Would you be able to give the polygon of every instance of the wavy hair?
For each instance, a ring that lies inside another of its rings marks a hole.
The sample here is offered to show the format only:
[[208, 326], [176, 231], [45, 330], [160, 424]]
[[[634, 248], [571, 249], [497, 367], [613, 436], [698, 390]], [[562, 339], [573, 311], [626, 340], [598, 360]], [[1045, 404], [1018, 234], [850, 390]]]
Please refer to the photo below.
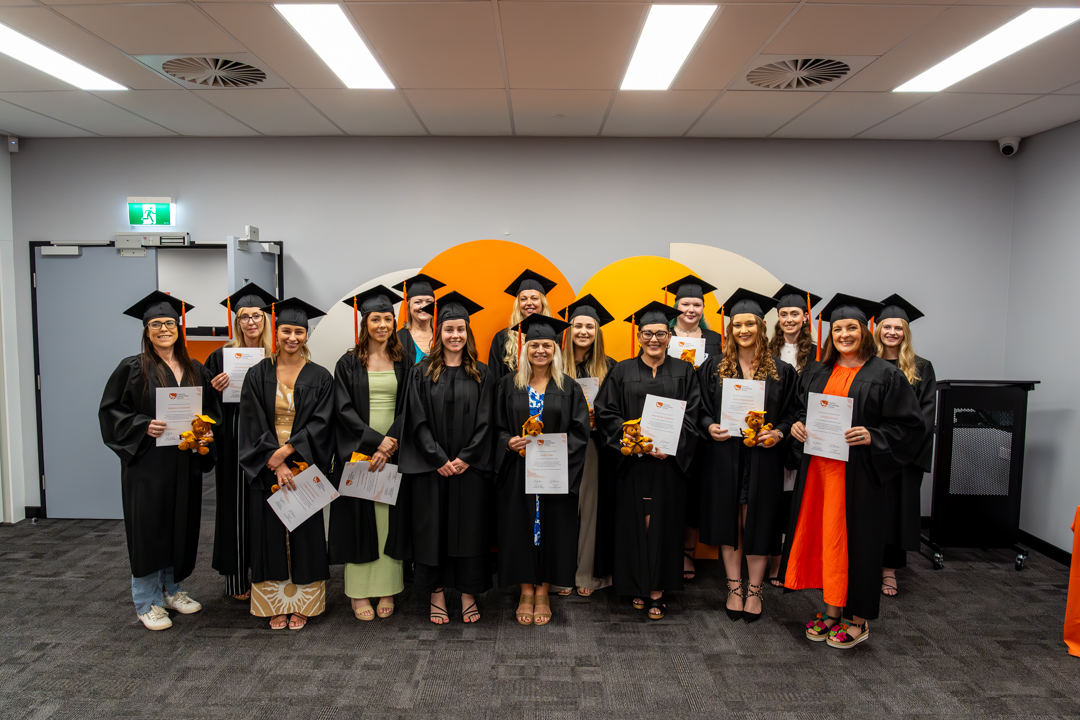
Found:
[[[603, 338], [603, 334], [598, 322], [597, 324], [593, 344], [586, 350], [583, 361], [588, 376], [597, 378], [602, 383], [608, 371], [608, 367]], [[574, 360], [575, 352], [573, 341], [569, 339], [564, 345], [562, 352], [562, 364], [564, 374], [572, 379], [577, 379], [577, 365]], [[567, 331], [572, 333], [572, 327]]]
[[[800, 375], [816, 349], [808, 318], [801, 327], [796, 343], [797, 349], [796, 370]], [[784, 333], [778, 320], [774, 328], [774, 336], [769, 342], [769, 350], [773, 356], [780, 357], [781, 351], [785, 343]]]
[[[359, 343], [346, 352], [356, 357], [359, 364], [366, 368], [370, 355], [368, 346], [371, 337], [367, 322], [371, 312], [362, 315], [359, 327]], [[403, 356], [403, 349], [396, 331], [396, 319], [392, 324], [387, 343], [387, 353], [391, 362], [399, 362]]]
[[[900, 345], [897, 364], [898, 368], [902, 371], [910, 384], [915, 385], [921, 378], [918, 372], [916, 357], [913, 347], [909, 323], [902, 318], [895, 318], [901, 321], [904, 337]], [[884, 351], [884, 345], [881, 339], [881, 322], [875, 325], [873, 336], [878, 356], [882, 358]]]
[[[521, 312], [519, 304], [515, 298], [512, 312], [510, 318], [509, 329], [506, 341], [503, 348], [502, 361], [512, 369], [517, 369], [518, 332], [515, 328], [526, 318]], [[541, 292], [541, 308], [539, 312], [542, 316], [554, 317], [546, 295]]]
[[[861, 321], [855, 320], [859, 327], [861, 332], [861, 338], [859, 346], [856, 351], [859, 358], [864, 362], [868, 360], [876, 355], [876, 346], [874, 338], [867, 325]], [[840, 356], [840, 352], [836, 348], [835, 344], [832, 338], [831, 325], [824, 351], [822, 361], [825, 364], [834, 364]]]
[[[426, 357], [427, 369], [425, 374], [431, 377], [433, 382], [437, 382], [447, 366], [445, 365], [444, 350], [441, 338], [441, 332], [437, 328], [433, 338], [431, 353]], [[477, 355], [475, 342], [470, 323], [466, 322], [466, 330], [467, 340], [462, 356], [462, 362], [461, 366], [469, 377], [479, 383], [481, 382], [481, 377], [477, 362]]]
[[[769, 347], [766, 324], [762, 318], [756, 318], [757, 333], [755, 355], [751, 369], [754, 380], [761, 380], [770, 379], [779, 380], [779, 374]], [[726, 328], [723, 358], [717, 368], [717, 376], [725, 378], [735, 378], [741, 370], [738, 358], [738, 345], [734, 339], [733, 322]]]
[[549, 342], [553, 344], [550, 371], [551, 378], [559, 389], [562, 390], [565, 373], [563, 365], [563, 355], [559, 350], [557, 343], [553, 340], [532, 340], [523, 344], [522, 352], [514, 378], [515, 387], [522, 389], [528, 386], [532, 378], [532, 368], [527, 359], [528, 346], [537, 342]]

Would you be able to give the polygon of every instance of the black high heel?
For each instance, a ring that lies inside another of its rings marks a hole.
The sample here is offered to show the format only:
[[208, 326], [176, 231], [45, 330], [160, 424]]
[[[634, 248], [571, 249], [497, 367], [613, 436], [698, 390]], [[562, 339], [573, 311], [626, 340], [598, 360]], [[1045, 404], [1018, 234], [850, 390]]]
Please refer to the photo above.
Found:
[[686, 581], [691, 581], [695, 579], [696, 575], [696, 565], [694, 555], [696, 548], [696, 546], [688, 548], [684, 547], [684, 557], [690, 560], [691, 564], [695, 566], [695, 569], [687, 570], [683, 569], [683, 579]]
[[[756, 597], [763, 600], [761, 591], [763, 584], [756, 585], [748, 583], [747, 586], [747, 591], [743, 599], [750, 597]], [[743, 620], [747, 623], [751, 623], [760, 619], [763, 612], [753, 613], [744, 610], [742, 614]], [[758, 588], [755, 590], [751, 588]]]
[[[742, 594], [742, 583], [741, 579], [727, 579], [728, 586], [727, 591], [727, 596], [735, 595], [743, 599], [746, 597]], [[735, 610], [725, 607], [726, 613], [730, 620], [737, 621], [743, 617], [743, 610]], [[731, 582], [737, 582], [737, 587], [733, 590], [730, 585]]]

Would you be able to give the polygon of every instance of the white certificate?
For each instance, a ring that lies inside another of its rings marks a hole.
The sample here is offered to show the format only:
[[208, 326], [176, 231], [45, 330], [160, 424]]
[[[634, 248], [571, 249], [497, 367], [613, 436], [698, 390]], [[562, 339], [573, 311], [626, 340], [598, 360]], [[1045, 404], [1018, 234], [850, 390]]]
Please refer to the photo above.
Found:
[[682, 430], [683, 419], [686, 407], [686, 401], [666, 398], [649, 394], [646, 398], [641, 420], [641, 426], [642, 434], [650, 438], [654, 451], [670, 455], [676, 455]]
[[248, 370], [257, 363], [264, 359], [266, 351], [262, 348], [239, 348], [223, 348], [223, 370], [229, 377], [229, 385], [224, 389], [222, 401], [228, 403], [239, 403], [243, 382]]
[[163, 434], [155, 440], [158, 447], [180, 445], [180, 433], [192, 430], [192, 422], [196, 416], [202, 414], [201, 387], [156, 388], [155, 419], [167, 422], [167, 427]]
[[395, 506], [402, 476], [397, 465], [386, 463], [380, 472], [373, 472], [369, 470], [370, 461], [346, 462], [339, 485], [340, 495], [370, 500]]
[[805, 425], [808, 437], [803, 450], [808, 454], [847, 462], [849, 454], [849, 446], [843, 434], [852, 427], [853, 399], [850, 398], [809, 392]]
[[322, 471], [313, 465], [293, 477], [296, 487], [295, 491], [283, 487], [269, 497], [268, 502], [288, 531], [292, 532], [302, 523], [338, 497], [338, 493]]
[[668, 355], [677, 358], [685, 360], [692, 363], [696, 369], [705, 362], [708, 356], [705, 351], [705, 338], [699, 338], [677, 337], [673, 336], [668, 346]]
[[598, 378], [592, 377], [577, 378], [577, 382], [581, 387], [585, 395], [589, 408], [592, 409], [598, 391], [600, 382]]
[[722, 427], [727, 429], [732, 437], [741, 437], [743, 430], [747, 428], [745, 417], [751, 411], [765, 411], [765, 381], [723, 378], [721, 410], [718, 422]]
[[567, 494], [569, 489], [567, 442], [567, 434], [540, 434], [532, 437], [530, 443], [526, 445], [525, 464], [525, 489], [527, 494]]

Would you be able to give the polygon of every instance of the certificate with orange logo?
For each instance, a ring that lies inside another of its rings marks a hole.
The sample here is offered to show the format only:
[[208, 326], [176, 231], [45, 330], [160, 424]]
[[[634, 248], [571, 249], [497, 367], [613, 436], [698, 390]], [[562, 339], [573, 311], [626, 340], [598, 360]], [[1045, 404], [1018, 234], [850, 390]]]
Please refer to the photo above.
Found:
[[223, 348], [223, 370], [229, 377], [229, 384], [223, 392], [222, 401], [228, 403], [239, 403], [243, 382], [249, 369], [265, 358], [265, 352], [263, 348], [239, 348]]
[[339, 496], [332, 484], [317, 466], [311, 465], [301, 473], [294, 475], [295, 490], [280, 489], [272, 494], [267, 501], [290, 533], [302, 523]]
[[683, 419], [686, 407], [686, 401], [666, 398], [649, 394], [646, 398], [641, 418], [641, 424], [642, 434], [650, 438], [653, 445], [654, 451], [669, 455], [675, 455], [677, 450], [682, 431]]
[[532, 436], [526, 448], [525, 459], [525, 490], [527, 494], [567, 494], [569, 489], [567, 442], [567, 433], [548, 433]]
[[155, 420], [166, 421], [167, 427], [163, 434], [156, 439], [156, 447], [178, 446], [181, 442], [180, 433], [192, 430], [193, 419], [202, 413], [201, 387], [161, 387], [156, 389], [155, 402]]
[[847, 462], [850, 448], [843, 434], [852, 427], [853, 405], [852, 398], [809, 392], [805, 425], [808, 437], [803, 449], [807, 454]]
[[370, 461], [346, 462], [339, 484], [339, 492], [344, 496], [366, 499], [390, 505], [396, 504], [401, 478], [397, 465], [386, 463], [380, 471], [372, 472], [369, 467]]
[[765, 411], [765, 380], [747, 380], [732, 378], [723, 378], [720, 417], [716, 420], [723, 428], [727, 429], [732, 437], [741, 437], [743, 430], [747, 428], [745, 418], [750, 411]]
[[696, 368], [705, 362], [708, 356], [705, 350], [705, 338], [672, 337], [669, 343], [667, 353], [669, 356], [681, 359], [691, 363]]

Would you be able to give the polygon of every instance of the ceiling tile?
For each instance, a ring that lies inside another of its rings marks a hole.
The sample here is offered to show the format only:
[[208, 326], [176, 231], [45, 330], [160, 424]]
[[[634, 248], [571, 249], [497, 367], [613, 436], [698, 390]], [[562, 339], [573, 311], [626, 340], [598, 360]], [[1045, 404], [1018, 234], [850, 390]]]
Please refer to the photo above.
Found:
[[278, 136], [313, 136], [342, 135], [341, 131], [315, 109], [296, 91], [285, 89], [219, 89], [193, 92], [237, 119], [264, 134]]
[[999, 138], [1015, 136], [1024, 138], [1080, 119], [1080, 96], [1047, 95], [947, 135], [944, 139], [955, 140], [995, 140]]
[[5, 134], [15, 135], [21, 138], [32, 137], [73, 137], [94, 136], [91, 132], [81, 129], [6, 102], [0, 101], [0, 130]]
[[752, 91], [728, 91], [723, 94], [719, 100], [688, 134], [693, 137], [738, 137], [745, 138], [766, 137], [811, 105], [823, 98], [827, 93], [816, 92]]
[[34, 68], [5, 54], [0, 54], [0, 91], [28, 91], [71, 90], [73, 86], [50, 75]]
[[1014, 54], [950, 87], [948, 91], [965, 92], [1022, 93], [1048, 93], [1080, 81], [1080, 21]]
[[133, 89], [165, 89], [176, 88], [175, 84], [155, 73], [102, 40], [50, 9], [38, 6], [34, 7], [0, 8], [0, 21], [115, 81]]
[[101, 135], [116, 136], [150, 136], [173, 135], [171, 131], [150, 122], [87, 92], [79, 90], [52, 92], [0, 93], [0, 99]]
[[404, 88], [505, 88], [495, 29], [494, 18], [490, 3], [462, 2], [449, 2], [421, 5], [411, 3], [377, 4], [353, 4], [348, 7], [398, 86]]
[[240, 52], [246, 49], [192, 5], [182, 4], [151, 4], [147, 5], [111, 5], [59, 6], [54, 9], [130, 55], [142, 54]]
[[412, 89], [405, 91], [410, 102], [419, 114], [424, 123], [433, 135], [463, 135], [480, 136], [511, 135], [511, 130], [505, 90], [491, 89], [448, 90], [444, 89]]
[[183, 90], [165, 91], [137, 91], [105, 93], [94, 93], [100, 97], [135, 113], [151, 121], [164, 126], [182, 135], [217, 137], [259, 135], [256, 131], [244, 125], [196, 95]]
[[940, 93], [862, 133], [857, 137], [884, 139], [931, 139], [940, 137], [961, 128], [1031, 100], [1031, 95], [1017, 95]]
[[883, 55], [941, 13], [944, 8], [905, 6], [856, 6], [804, 5], [769, 44], [766, 53], [774, 54]]
[[717, 95], [714, 91], [670, 91], [619, 91], [602, 131], [603, 136], [682, 136], [693, 122]]
[[639, 26], [643, 20], [645, 8], [644, 4], [595, 4], [548, 2], [499, 3], [509, 81], [512, 88], [554, 89], [613, 89], [621, 82]]
[[906, 109], [927, 97], [926, 93], [849, 93], [831, 92], [823, 99], [774, 133], [771, 137], [794, 138], [850, 138], [872, 126]]
[[398, 90], [372, 89], [311, 89], [299, 91], [336, 124], [350, 135], [370, 135], [391, 136], [426, 135], [424, 129], [417, 120]]
[[[1017, 0], [957, 0], [957, 5], [1008, 5], [1013, 6], [1022, 5], [1025, 3], [1018, 3]], [[1080, 6], [1080, 0], [1038, 0], [1037, 4], [1032, 2], [1032, 6], [1041, 7], [1076, 7]], [[1019, 7], [1018, 10], [1026, 9], [1026, 7]]]
[[295, 88], [344, 88], [344, 84], [310, 48], [275, 9], [270, 4], [240, 3], [209, 3], [199, 6], [228, 32], [250, 50], [265, 66]]
[[738, 72], [752, 60], [766, 41], [796, 5], [790, 4], [735, 5], [723, 6], [721, 13], [706, 36], [684, 66], [671, 89], [680, 90], [710, 89], [719, 90], [725, 88]]
[[604, 90], [541, 90], [517, 89], [511, 91], [516, 134], [536, 136], [594, 136], [598, 134], [613, 91]]

